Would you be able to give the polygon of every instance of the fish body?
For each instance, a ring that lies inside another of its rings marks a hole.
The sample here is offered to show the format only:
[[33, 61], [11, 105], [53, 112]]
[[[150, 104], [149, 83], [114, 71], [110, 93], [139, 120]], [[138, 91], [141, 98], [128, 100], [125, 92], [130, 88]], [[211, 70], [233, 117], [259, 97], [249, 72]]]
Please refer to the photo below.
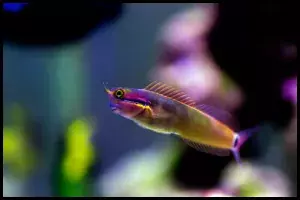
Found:
[[109, 95], [110, 106], [115, 113], [133, 121], [143, 128], [149, 129], [155, 132], [166, 134], [174, 134], [179, 136], [190, 146], [198, 150], [217, 155], [223, 156], [228, 155], [231, 150], [239, 163], [239, 155], [238, 151], [240, 147], [249, 136], [250, 131], [245, 131], [241, 134], [238, 134], [225, 123], [218, 119], [229, 119], [230, 115], [223, 111], [219, 110], [207, 105], [196, 105], [194, 101], [181, 91], [161, 83], [152, 83], [143, 89], [127, 88], [118, 88], [106, 89]]
[[225, 125], [214, 118], [195, 108], [172, 99], [168, 98], [156, 93], [149, 91], [143, 90], [139, 90], [140, 93], [144, 93], [150, 101], [155, 103], [152, 108], [152, 112], [142, 112], [131, 119], [143, 127], [157, 132], [169, 134], [173, 133], [178, 135], [186, 139], [199, 143], [203, 143], [212, 146], [217, 147], [226, 148], [230, 149], [235, 136], [235, 132]]

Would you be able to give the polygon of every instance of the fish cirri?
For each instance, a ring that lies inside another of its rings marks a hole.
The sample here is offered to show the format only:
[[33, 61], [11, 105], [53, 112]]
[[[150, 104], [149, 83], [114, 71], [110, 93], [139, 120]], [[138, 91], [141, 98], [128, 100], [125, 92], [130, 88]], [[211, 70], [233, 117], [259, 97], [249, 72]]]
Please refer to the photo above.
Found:
[[142, 127], [163, 134], [174, 134], [180, 137], [190, 146], [200, 151], [220, 156], [228, 156], [232, 152], [237, 162], [240, 163], [240, 159], [239, 150], [242, 144], [245, 142], [252, 132], [257, 131], [257, 128], [242, 131], [238, 133], [233, 130], [229, 125], [232, 120], [231, 115], [225, 111], [213, 107], [208, 105], [197, 105], [190, 97], [180, 90], [159, 82], [153, 82], [143, 89], [126, 88], [122, 87], [108, 89], [104, 87], [109, 97], [110, 106], [113, 112], [135, 122]]

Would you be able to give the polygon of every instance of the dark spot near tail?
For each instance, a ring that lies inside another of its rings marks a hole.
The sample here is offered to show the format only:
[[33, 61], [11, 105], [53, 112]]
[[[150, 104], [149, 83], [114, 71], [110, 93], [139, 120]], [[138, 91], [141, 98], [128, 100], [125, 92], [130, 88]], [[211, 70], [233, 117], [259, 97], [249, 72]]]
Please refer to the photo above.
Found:
[[238, 145], [239, 137], [236, 137], [234, 143], [233, 147], [234, 145], [234, 148]]

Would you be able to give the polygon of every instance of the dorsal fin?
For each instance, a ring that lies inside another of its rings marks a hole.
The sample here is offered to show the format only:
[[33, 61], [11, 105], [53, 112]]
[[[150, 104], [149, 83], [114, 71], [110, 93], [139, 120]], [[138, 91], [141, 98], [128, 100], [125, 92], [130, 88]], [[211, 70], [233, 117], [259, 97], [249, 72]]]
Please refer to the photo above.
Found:
[[236, 130], [238, 130], [238, 124], [231, 114], [228, 112], [224, 110], [214, 107], [210, 105], [202, 104], [200, 104], [196, 106], [197, 109], [207, 114], [233, 129]]
[[190, 106], [194, 106], [196, 105], [194, 101], [187, 95], [183, 92], [178, 89], [175, 88], [167, 85], [163, 83], [155, 81], [151, 83], [143, 89], [154, 92], [165, 96], [173, 99]]

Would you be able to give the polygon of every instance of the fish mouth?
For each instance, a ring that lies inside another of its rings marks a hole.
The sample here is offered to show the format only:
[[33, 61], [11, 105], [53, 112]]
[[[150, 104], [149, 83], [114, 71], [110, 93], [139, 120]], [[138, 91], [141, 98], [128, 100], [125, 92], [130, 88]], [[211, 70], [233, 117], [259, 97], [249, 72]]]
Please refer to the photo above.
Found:
[[113, 112], [118, 110], [118, 108], [116, 107], [111, 107], [111, 109]]
[[113, 112], [115, 112], [119, 110], [118, 106], [114, 105], [111, 104], [110, 107]]

